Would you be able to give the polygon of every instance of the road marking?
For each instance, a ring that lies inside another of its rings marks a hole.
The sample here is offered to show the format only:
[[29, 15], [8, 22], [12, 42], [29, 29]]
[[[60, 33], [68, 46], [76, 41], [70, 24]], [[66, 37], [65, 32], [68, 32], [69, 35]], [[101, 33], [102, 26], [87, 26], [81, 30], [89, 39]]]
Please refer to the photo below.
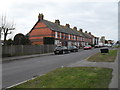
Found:
[[44, 75], [46, 74], [40, 74], [42, 75], [37, 75], [33, 76], [33, 78], [26, 80], [16, 84], [12, 85], [8, 87], [6, 87], [6, 89], [11, 88], [18, 85], [22, 84], [26, 82], [34, 79], [40, 76]]
[[84, 59], [84, 60], [88, 61], [86, 60], [92, 56], [92, 55]]

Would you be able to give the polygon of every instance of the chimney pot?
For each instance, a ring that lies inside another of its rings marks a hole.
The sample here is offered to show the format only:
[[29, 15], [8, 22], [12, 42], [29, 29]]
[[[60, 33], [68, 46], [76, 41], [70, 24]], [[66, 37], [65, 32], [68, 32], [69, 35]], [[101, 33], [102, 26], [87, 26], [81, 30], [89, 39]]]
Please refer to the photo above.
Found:
[[78, 30], [82, 32], [83, 32], [83, 29]]
[[77, 30], [77, 27], [73, 27], [74, 30]]
[[87, 33], [87, 31], [84, 32]]
[[70, 28], [70, 25], [68, 24], [66, 24], [65, 27]]
[[43, 20], [44, 19], [44, 15], [39, 13], [38, 18], [38, 20]]
[[88, 33], [91, 35], [91, 32]]
[[60, 22], [58, 18], [56, 21], [55, 19], [55, 23], [58, 25], [60, 25]]

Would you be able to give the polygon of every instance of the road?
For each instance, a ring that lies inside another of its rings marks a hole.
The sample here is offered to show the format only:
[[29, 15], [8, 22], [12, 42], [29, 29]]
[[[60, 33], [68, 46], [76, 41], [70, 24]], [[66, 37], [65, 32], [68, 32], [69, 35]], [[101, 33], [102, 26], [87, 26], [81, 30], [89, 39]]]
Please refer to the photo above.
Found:
[[3, 63], [3, 69], [2, 67], [3, 71], [2, 73], [3, 75], [3, 79], [2, 77], [3, 81], [2, 81], [3, 83], [3, 88], [8, 87], [10, 86], [21, 82], [32, 78], [36, 76], [45, 74], [46, 73], [62, 66], [66, 66], [71, 64], [74, 63], [79, 62], [77, 61], [83, 60], [88, 57], [98, 52], [100, 52], [100, 50], [98, 49], [94, 49], [90, 50], [85, 50], [74, 53], [65, 54], [61, 55], [55, 55], [39, 57], [32, 58], [19, 60], [9, 62], [5, 63]]

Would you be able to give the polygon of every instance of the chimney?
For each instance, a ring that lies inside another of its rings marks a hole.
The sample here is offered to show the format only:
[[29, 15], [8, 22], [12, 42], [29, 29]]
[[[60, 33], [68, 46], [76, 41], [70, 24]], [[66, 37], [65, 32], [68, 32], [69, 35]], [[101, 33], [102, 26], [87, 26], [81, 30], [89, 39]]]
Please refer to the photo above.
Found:
[[91, 32], [88, 33], [91, 35]]
[[78, 30], [81, 32], [83, 32], [83, 29]]
[[55, 23], [58, 25], [60, 25], [60, 22], [58, 18], [56, 21], [55, 19]]
[[73, 29], [77, 31], [77, 27], [73, 27]]
[[87, 33], [87, 31], [84, 32]]
[[42, 13], [40, 14], [39, 12], [38, 19], [39, 20], [43, 20], [44, 19], [44, 15]]
[[65, 27], [70, 28], [70, 25], [68, 24], [66, 24]]

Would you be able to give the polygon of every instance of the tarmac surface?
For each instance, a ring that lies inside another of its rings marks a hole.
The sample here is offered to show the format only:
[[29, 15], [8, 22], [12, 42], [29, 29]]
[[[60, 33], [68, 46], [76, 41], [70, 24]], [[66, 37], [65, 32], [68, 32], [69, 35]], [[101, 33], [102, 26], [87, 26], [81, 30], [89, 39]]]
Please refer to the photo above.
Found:
[[[111, 80], [111, 83], [109, 84], [109, 88], [112, 88], [110, 89], [115, 88], [115, 89], [116, 90], [117, 89], [117, 90], [120, 90], [120, 88], [118, 89], [116, 88], [120, 87], [119, 86], [118, 84], [118, 80], [119, 78], [120, 80], [120, 76], [118, 79], [118, 61], [119, 60], [118, 57], [120, 55], [117, 55], [115, 62], [89, 62], [85, 60], [82, 60], [68, 65], [67, 67], [85, 67], [83, 66], [88, 67], [99, 67], [112, 68], [113, 70], [112, 74], [113, 76]], [[15, 60], [24, 59], [37, 57], [46, 56], [52, 55], [55, 53], [48, 53], [44, 54], [40, 54], [42, 55], [38, 54], [34, 55], [20, 56], [13, 57], [3, 58], [3, 62], [9, 62]]]

